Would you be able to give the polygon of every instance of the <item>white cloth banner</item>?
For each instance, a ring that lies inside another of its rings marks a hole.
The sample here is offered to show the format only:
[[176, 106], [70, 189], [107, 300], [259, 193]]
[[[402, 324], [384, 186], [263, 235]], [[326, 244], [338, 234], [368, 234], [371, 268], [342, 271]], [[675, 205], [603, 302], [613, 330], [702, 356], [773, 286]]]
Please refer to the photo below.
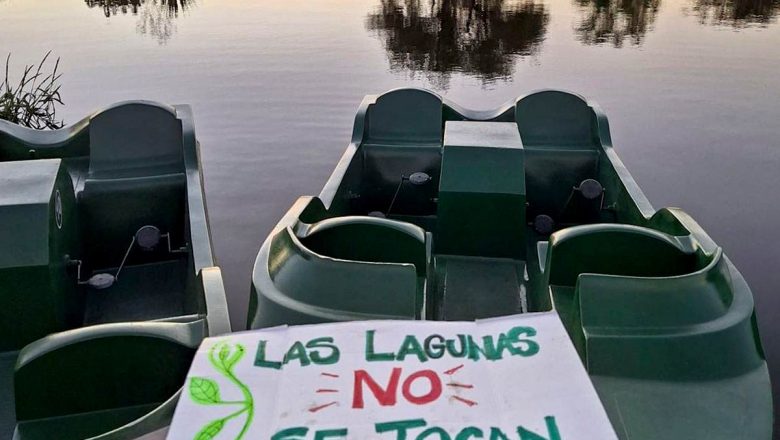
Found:
[[613, 440], [617, 438], [585, 370], [556, 312], [525, 314], [473, 322], [371, 321], [284, 327], [239, 333], [206, 339], [197, 351], [167, 439], [225, 440], [333, 440], [337, 439], [444, 440], [488, 439], [493, 440]]

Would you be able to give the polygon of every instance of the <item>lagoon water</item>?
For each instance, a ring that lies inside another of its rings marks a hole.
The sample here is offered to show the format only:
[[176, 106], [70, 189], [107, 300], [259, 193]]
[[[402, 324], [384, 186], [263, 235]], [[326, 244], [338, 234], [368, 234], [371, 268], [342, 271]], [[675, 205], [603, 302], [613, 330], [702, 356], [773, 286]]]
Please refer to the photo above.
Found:
[[696, 218], [740, 269], [753, 289], [765, 350], [773, 372], [775, 395], [780, 396], [780, 91], [780, 0], [248, 0], [0, 0], [0, 57], [12, 53], [12, 73], [39, 60], [48, 50], [61, 59], [63, 100], [59, 115], [71, 123], [119, 99], [148, 99], [193, 105], [200, 142], [214, 247], [226, 281], [234, 329], [244, 328], [252, 264], [261, 241], [298, 196], [318, 194], [348, 142], [355, 111], [363, 96], [402, 86], [430, 87], [465, 107], [487, 110], [537, 88], [565, 88], [599, 102], [610, 118], [613, 140], [619, 154], [655, 207], [680, 206]]

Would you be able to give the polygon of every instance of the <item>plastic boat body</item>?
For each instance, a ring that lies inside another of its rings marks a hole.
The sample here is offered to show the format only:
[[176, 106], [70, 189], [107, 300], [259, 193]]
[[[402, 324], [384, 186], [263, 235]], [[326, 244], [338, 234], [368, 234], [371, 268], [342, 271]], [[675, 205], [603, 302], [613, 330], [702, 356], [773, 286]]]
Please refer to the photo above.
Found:
[[204, 337], [230, 331], [222, 278], [212, 254], [195, 136], [190, 109], [186, 106], [172, 107], [149, 102], [127, 102], [113, 106], [60, 131], [38, 132], [0, 121], [0, 371], [0, 437], [18, 440], [134, 439], [168, 424], [195, 350]]
[[[426, 90], [403, 89], [365, 98], [357, 114], [352, 139], [345, 153], [319, 197], [300, 197], [262, 245], [254, 267], [248, 324], [252, 328], [352, 320], [391, 319], [470, 320], [513, 314], [554, 310], [559, 314], [620, 439], [771, 439], [772, 405], [768, 372], [756, 326], [752, 294], [741, 275], [719, 247], [690, 216], [676, 208], [654, 209], [623, 165], [612, 146], [607, 119], [597, 106], [571, 93], [548, 90], [524, 96], [495, 111], [470, 112]], [[539, 371], [539, 380], [556, 380]]]

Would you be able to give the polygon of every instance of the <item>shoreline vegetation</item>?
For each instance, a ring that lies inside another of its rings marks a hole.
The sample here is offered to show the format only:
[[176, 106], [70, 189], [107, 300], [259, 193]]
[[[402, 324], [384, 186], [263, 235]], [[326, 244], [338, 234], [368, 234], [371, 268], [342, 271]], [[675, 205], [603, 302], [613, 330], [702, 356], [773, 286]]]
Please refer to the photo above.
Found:
[[16, 82], [10, 78], [11, 53], [5, 60], [4, 78], [0, 84], [0, 119], [29, 128], [42, 130], [49, 129], [58, 129], [64, 127], [64, 121], [58, 119], [56, 115], [57, 105], [64, 105], [60, 93], [60, 86], [59, 82], [61, 75], [58, 71], [60, 59], [56, 58], [52, 69], [47, 68], [52, 63], [47, 63], [51, 54], [49, 50], [37, 65], [25, 65], [20, 79]]

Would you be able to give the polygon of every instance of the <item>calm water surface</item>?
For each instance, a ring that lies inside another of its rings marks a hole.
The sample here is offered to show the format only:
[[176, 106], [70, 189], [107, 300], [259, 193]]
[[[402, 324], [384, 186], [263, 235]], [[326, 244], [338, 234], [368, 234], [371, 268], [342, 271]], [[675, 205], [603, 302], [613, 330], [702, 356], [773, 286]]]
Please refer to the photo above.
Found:
[[410, 85], [432, 88], [474, 110], [492, 108], [533, 89], [554, 87], [573, 90], [599, 102], [610, 117], [614, 142], [621, 156], [655, 207], [680, 206], [695, 217], [726, 251], [752, 285], [766, 353], [773, 371], [776, 395], [780, 393], [780, 180], [780, 0], [436, 0], [250, 0], [0, 0], [0, 57], [12, 51], [14, 67], [36, 62], [48, 49], [61, 58], [63, 116], [69, 123], [115, 101], [140, 98], [193, 105], [202, 152], [214, 246], [225, 277], [235, 330], [243, 327], [253, 260], [263, 238], [298, 196], [318, 193], [347, 144], [356, 107], [364, 95]]

